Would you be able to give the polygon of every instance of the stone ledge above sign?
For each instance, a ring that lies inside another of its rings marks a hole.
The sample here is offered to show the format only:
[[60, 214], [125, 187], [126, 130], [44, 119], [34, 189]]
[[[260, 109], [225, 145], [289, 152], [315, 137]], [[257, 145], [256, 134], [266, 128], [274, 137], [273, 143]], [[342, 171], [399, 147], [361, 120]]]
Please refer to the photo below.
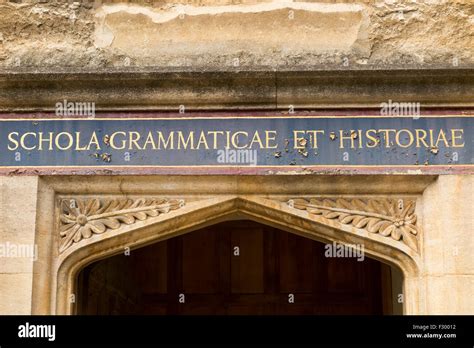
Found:
[[311, 217], [320, 216], [325, 219], [334, 220], [343, 225], [350, 225], [356, 228], [365, 230], [370, 233], [377, 233], [383, 236], [402, 242], [414, 250], [418, 252], [418, 241], [416, 236], [419, 234], [420, 230], [416, 223], [418, 217], [414, 214], [415, 208], [415, 201], [402, 199], [356, 199], [340, 198], [336, 199], [320, 197], [322, 198], [298, 199], [291, 199], [286, 203], [292, 208], [307, 211]]
[[61, 199], [59, 235], [60, 239], [59, 252], [62, 253], [75, 243], [77, 243], [84, 239], [89, 239], [95, 234], [101, 234], [109, 230], [115, 230], [121, 227], [123, 224], [130, 225], [137, 221], [142, 221], [152, 217], [158, 216], [180, 208], [184, 206], [184, 200], [171, 200], [164, 198], [112, 199], [93, 198], [87, 199]]
[[20, 71], [0, 71], [0, 113], [20, 113], [31, 112], [38, 117], [42, 116], [37, 112], [54, 112], [56, 103], [63, 100], [96, 101], [96, 112], [122, 112], [126, 110], [137, 112], [150, 111], [179, 112], [181, 106], [185, 104], [186, 112], [216, 110], [226, 111], [261, 110], [287, 112], [291, 104], [295, 110], [362, 108], [380, 108], [380, 104], [389, 100], [404, 102], [418, 102], [425, 108], [446, 108], [450, 110], [474, 106], [474, 69], [457, 68], [453, 69], [409, 69], [405, 66], [391, 70], [378, 69], [352, 70], [356, 67], [340, 69], [341, 64], [320, 71], [312, 64], [303, 67], [286, 65], [279, 67], [258, 66], [250, 69], [239, 67], [224, 67], [220, 70], [212, 70], [193, 67], [171, 68], [130, 68], [125, 70], [111, 69], [96, 71], [62, 69], [58, 67], [53, 70], [29, 69], [24, 68]]

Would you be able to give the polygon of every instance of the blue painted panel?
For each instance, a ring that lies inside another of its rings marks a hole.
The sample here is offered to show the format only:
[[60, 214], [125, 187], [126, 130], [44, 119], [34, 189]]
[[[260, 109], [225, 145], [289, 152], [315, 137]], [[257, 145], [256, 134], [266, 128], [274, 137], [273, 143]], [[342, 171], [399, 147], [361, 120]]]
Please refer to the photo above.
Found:
[[[257, 166], [318, 165], [336, 166], [355, 165], [379, 166], [402, 165], [462, 165], [473, 164], [473, 117], [422, 117], [417, 119], [405, 117], [363, 117], [355, 116], [346, 118], [330, 117], [283, 117], [227, 118], [137, 119], [37, 120], [1, 120], [0, 125], [0, 167], [79, 166], [192, 166], [253, 165]], [[237, 152], [233, 150], [256, 150]]]

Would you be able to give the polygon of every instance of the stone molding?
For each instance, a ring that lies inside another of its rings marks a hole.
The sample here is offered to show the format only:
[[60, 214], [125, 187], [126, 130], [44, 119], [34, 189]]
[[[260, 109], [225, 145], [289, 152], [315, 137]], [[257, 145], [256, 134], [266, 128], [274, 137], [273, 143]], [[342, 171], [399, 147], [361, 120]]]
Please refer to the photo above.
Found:
[[[342, 197], [337, 199], [322, 197], [314, 197], [312, 198], [297, 198], [289, 199], [286, 203], [290, 208], [307, 211], [310, 218], [327, 225], [326, 220], [332, 220], [341, 225], [346, 225], [367, 231], [369, 233], [391, 238], [405, 244], [418, 253], [418, 238], [421, 229], [416, 225], [417, 217], [415, 213], [415, 201], [407, 199]], [[100, 197], [83, 199], [76, 198], [60, 199], [59, 228], [59, 253], [61, 254], [74, 244], [110, 230], [116, 230], [125, 225], [132, 225], [136, 222], [167, 213], [182, 208], [185, 204], [183, 199], [151, 198], [138, 198], [134, 199], [118, 198], [104, 198]]]
[[[182, 175], [178, 176], [141, 176], [133, 177], [121, 176], [95, 177], [73, 176], [40, 177], [38, 190], [37, 227], [35, 241], [38, 246], [38, 259], [43, 261], [34, 263], [32, 312], [36, 314], [73, 314], [75, 310], [69, 299], [71, 295], [76, 293], [77, 275], [83, 267], [95, 261], [187, 233], [224, 221], [239, 219], [247, 219], [272, 226], [298, 235], [325, 243], [363, 244], [367, 256], [399, 268], [404, 274], [405, 314], [414, 314], [420, 311], [420, 291], [418, 278], [423, 268], [423, 239], [419, 221], [413, 221], [414, 206], [407, 210], [407, 219], [418, 226], [417, 241], [418, 250], [413, 249], [403, 239], [403, 234], [398, 241], [393, 238], [399, 232], [391, 231], [391, 236], [384, 236], [379, 232], [369, 233], [366, 226], [359, 228], [350, 223], [342, 223], [336, 218], [329, 218], [290, 206], [287, 200], [348, 200], [392, 200], [397, 203], [402, 199], [404, 205], [417, 201], [416, 211], [419, 215], [423, 210], [419, 200], [423, 192], [437, 178], [433, 176], [307, 176], [232, 176], [200, 176], [192, 177]], [[351, 206], [350, 211], [365, 211]], [[72, 231], [78, 232], [82, 228], [78, 237], [72, 235]], [[72, 242], [65, 243], [67, 234]]]
[[418, 243], [417, 236], [420, 232], [420, 228], [416, 225], [417, 217], [415, 213], [415, 200], [391, 199], [386, 198], [376, 199], [342, 198], [335, 199], [323, 198], [316, 198], [305, 199], [297, 198], [288, 200], [287, 204], [292, 208], [302, 210], [306, 210], [313, 219], [319, 216], [325, 219], [337, 221], [340, 225], [350, 225], [356, 228], [365, 230], [370, 233], [377, 233], [383, 236], [402, 242], [414, 250], [418, 252]]
[[184, 200], [169, 200], [165, 198], [155, 198], [149, 199], [145, 198], [133, 199], [113, 199], [103, 198], [75, 199], [61, 199], [61, 207], [59, 233], [60, 238], [59, 251], [61, 253], [68, 249], [73, 244], [89, 238], [96, 234], [101, 234], [109, 230], [115, 230], [120, 228], [124, 224], [129, 225], [133, 224], [137, 221], [143, 221], [150, 217], [155, 217], [180, 208], [184, 206]]
[[129, 70], [112, 69], [101, 71], [0, 71], [0, 112], [53, 112], [58, 101], [84, 101], [95, 102], [96, 112], [123, 111], [179, 111], [183, 104], [187, 111], [212, 110], [226, 111], [245, 110], [288, 110], [290, 105], [297, 109], [375, 108], [380, 109], [380, 103], [392, 100], [399, 102], [418, 102], [425, 108], [448, 107], [452, 108], [473, 107], [474, 85], [474, 69], [435, 69], [353, 70], [349, 69], [329, 70], [315, 70], [311, 67], [294, 71], [271, 67], [263, 67], [250, 70], [195, 71], [191, 69]]

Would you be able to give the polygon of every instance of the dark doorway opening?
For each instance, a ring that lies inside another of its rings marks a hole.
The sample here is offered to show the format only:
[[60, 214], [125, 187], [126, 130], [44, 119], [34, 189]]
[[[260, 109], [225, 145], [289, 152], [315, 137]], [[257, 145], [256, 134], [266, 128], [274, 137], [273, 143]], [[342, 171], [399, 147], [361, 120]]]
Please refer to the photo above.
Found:
[[361, 261], [354, 257], [325, 257], [325, 244], [252, 221], [239, 220], [225, 222], [131, 251], [129, 255], [121, 254], [94, 263], [81, 270], [78, 279], [79, 298], [76, 313], [83, 314], [232, 315], [276, 315], [391, 314], [395, 312], [392, 291], [392, 268], [382, 263], [366, 257]]

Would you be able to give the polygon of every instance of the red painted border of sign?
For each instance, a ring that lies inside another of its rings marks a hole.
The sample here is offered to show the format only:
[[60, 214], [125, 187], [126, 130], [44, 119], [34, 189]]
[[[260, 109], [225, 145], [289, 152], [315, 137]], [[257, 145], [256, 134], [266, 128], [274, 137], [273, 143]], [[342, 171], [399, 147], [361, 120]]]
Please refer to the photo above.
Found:
[[336, 167], [316, 166], [255, 167], [231, 166], [219, 166], [197, 167], [178, 166], [172, 167], [145, 167], [141, 166], [133, 167], [108, 167], [104, 166], [96, 167], [46, 167], [0, 168], [0, 175], [312, 175], [369, 175], [373, 174], [384, 175], [419, 175], [423, 174], [430, 175], [470, 175], [474, 174], [474, 165], [442, 166], [419, 165], [417, 166], [402, 166], [398, 167], [388, 166], [384, 167], [378, 166], [371, 167], [353, 166]]

